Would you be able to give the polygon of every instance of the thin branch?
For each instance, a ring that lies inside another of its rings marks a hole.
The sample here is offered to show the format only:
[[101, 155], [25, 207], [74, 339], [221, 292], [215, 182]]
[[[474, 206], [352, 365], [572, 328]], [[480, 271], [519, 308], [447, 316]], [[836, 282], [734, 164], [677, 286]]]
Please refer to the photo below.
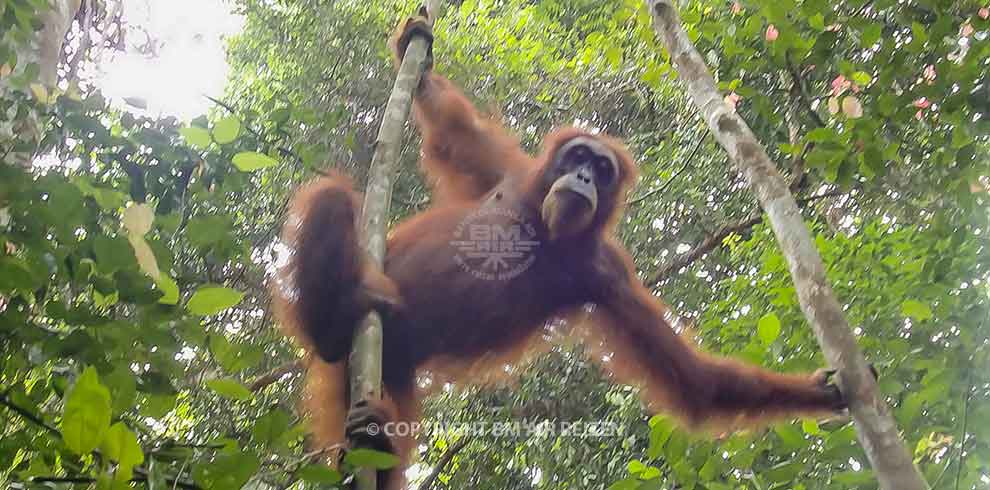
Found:
[[422, 482], [418, 488], [418, 490], [430, 490], [433, 484], [445, 468], [453, 459], [455, 455], [459, 452], [470, 442], [471, 438], [469, 437], [464, 437], [454, 445], [447, 450], [434, 466], [433, 470], [427, 478]]
[[682, 166], [662, 185], [658, 188], [647, 193], [639, 197], [632, 199], [627, 202], [627, 206], [633, 206], [659, 193], [665, 192], [681, 173], [683, 173], [693, 161], [699, 149], [707, 138], [707, 132], [705, 135], [699, 139], [691, 152], [686, 159], [684, 159]]
[[[648, 283], [652, 288], [667, 278], [676, 271], [688, 266], [708, 253], [721, 245], [722, 241], [731, 234], [744, 232], [763, 221], [763, 214], [761, 213], [742, 221], [727, 225], [710, 235], [699, 244], [688, 251], [674, 258], [660, 269]], [[835, 190], [796, 200], [800, 206], [818, 200], [843, 195], [843, 191]]]
[[255, 392], [259, 391], [276, 382], [284, 376], [288, 374], [301, 372], [304, 368], [303, 360], [296, 360], [280, 365], [269, 372], [256, 378], [249, 385], [250, 391]]
[[0, 397], [0, 404], [6, 407], [32, 423], [47, 430], [60, 439], [62, 436], [58, 429], [50, 425], [43, 420], [26, 409], [19, 406], [10, 401], [6, 396], [7, 391], [6, 389]]
[[745, 220], [732, 224], [726, 226], [705, 238], [702, 242], [686, 252], [676, 257], [659, 270], [649, 282], [650, 287], [655, 286], [667, 278], [670, 274], [683, 268], [689, 265], [720, 245], [726, 237], [734, 233], [741, 233], [749, 229], [763, 221], [762, 212]]
[[[89, 477], [74, 476], [70, 477], [41, 476], [37, 477], [32, 477], [27, 480], [33, 483], [58, 483], [81, 484], [91, 484], [97, 481], [95, 478]], [[166, 478], [166, 482], [173, 483], [174, 487], [183, 488], [189, 490], [203, 490], [198, 485], [194, 484]], [[147, 482], [149, 477], [145, 476], [135, 476], [128, 481], [132, 482]]]
[[803, 79], [797, 69], [790, 60], [790, 57], [785, 55], [785, 63], [787, 67], [787, 71], [793, 80], [794, 84], [797, 86], [799, 99], [803, 102], [802, 106], [819, 127], [826, 127], [826, 123], [821, 118], [816, 111], [812, 110], [810, 99], [805, 90], [804, 89]]

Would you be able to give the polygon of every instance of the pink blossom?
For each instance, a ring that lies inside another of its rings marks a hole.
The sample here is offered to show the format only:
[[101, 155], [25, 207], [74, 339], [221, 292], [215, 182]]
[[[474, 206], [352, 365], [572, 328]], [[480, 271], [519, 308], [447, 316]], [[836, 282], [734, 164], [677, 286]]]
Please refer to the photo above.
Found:
[[985, 7], [978, 10], [978, 16], [982, 19], [986, 20], [986, 19], [990, 18], [990, 7]]
[[840, 74], [831, 82], [832, 91], [832, 95], [835, 96], [841, 95], [844, 91], [850, 87], [850, 81]]
[[737, 1], [733, 3], [731, 7], [731, 13], [735, 15], [741, 13], [742, 9], [742, 5]]
[[926, 109], [930, 107], [931, 103], [927, 98], [923, 97], [921, 97], [913, 102], [913, 106], [920, 109]]
[[974, 29], [971, 24], [967, 23], [960, 28], [960, 36], [963, 37], [968, 37], [973, 34], [974, 30]]
[[925, 68], [923, 72], [923, 78], [927, 80], [934, 80], [936, 77], [936, 71], [934, 65], [929, 64]]
[[767, 28], [765, 38], [767, 41], [772, 42], [776, 40], [779, 36], [779, 32], [777, 28], [771, 23]]
[[737, 94], [735, 92], [731, 92], [731, 93], [725, 96], [724, 101], [729, 107], [735, 110], [737, 104], [741, 97]]

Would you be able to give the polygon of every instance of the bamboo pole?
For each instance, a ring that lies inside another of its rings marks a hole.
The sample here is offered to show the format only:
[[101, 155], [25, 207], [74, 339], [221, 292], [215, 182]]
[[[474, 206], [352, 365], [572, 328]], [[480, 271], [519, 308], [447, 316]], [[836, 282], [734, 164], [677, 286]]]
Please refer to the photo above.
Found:
[[[366, 251], [380, 268], [384, 262], [389, 206], [403, 129], [410, 111], [414, 92], [419, 83], [425, 68], [430, 41], [419, 34], [411, 38], [400, 66], [389, 98], [385, 108], [381, 127], [376, 139], [362, 213], [362, 231], [364, 235]], [[349, 358], [350, 398], [353, 402], [364, 399], [381, 399], [383, 323], [378, 312], [371, 312], [364, 320], [356, 331], [351, 354]], [[357, 474], [358, 490], [377, 490], [376, 473], [373, 469], [366, 469]], [[439, 11], [439, 0], [426, 0], [430, 23], [434, 21]]]

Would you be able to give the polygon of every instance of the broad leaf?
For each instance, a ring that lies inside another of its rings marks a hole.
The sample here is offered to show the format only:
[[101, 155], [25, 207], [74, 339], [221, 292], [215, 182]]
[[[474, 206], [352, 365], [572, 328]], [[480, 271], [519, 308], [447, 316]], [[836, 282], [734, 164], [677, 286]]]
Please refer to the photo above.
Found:
[[101, 444], [110, 427], [111, 407], [111, 400], [109, 390], [100, 383], [96, 369], [88, 366], [79, 377], [67, 397], [64, 405], [61, 426], [61, 432], [67, 447], [75, 453], [80, 455], [89, 453]]
[[244, 296], [244, 293], [230, 288], [215, 286], [201, 286], [196, 291], [186, 304], [186, 309], [193, 314], [204, 315], [212, 315], [238, 304]]

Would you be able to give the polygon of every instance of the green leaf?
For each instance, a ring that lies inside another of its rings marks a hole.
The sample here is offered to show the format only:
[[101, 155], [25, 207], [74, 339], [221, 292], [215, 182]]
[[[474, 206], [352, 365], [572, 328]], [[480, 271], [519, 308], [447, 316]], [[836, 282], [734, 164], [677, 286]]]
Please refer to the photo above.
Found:
[[873, 46], [875, 44], [879, 41], [882, 35], [882, 25], [879, 23], [870, 23], [862, 32], [860, 39], [861, 45], [865, 47]]
[[365, 468], [371, 468], [377, 470], [383, 470], [391, 468], [395, 466], [399, 463], [399, 458], [393, 454], [369, 449], [360, 448], [348, 452], [344, 457], [344, 461], [349, 464]]
[[98, 268], [101, 271], [109, 274], [121, 269], [127, 269], [133, 267], [137, 267], [137, 259], [131, 245], [128, 240], [121, 236], [111, 237], [101, 235], [94, 237], [93, 244], [93, 250], [95, 254]]
[[231, 343], [226, 338], [221, 335], [211, 335], [209, 338], [209, 349], [214, 356], [217, 362], [227, 371], [233, 373], [239, 372], [256, 364], [263, 358], [264, 352], [259, 346], [246, 343]]
[[81, 455], [89, 453], [98, 447], [106, 435], [110, 427], [111, 409], [111, 400], [109, 390], [101, 384], [96, 369], [88, 366], [77, 379], [64, 404], [61, 426], [61, 432], [67, 447], [75, 453]]
[[14, 257], [7, 256], [5, 257], [0, 257], [0, 291], [29, 290], [34, 289], [35, 285], [35, 281], [34, 276], [29, 266], [23, 261]]
[[277, 408], [272, 410], [263, 416], [258, 418], [252, 430], [252, 434], [256, 442], [265, 445], [276, 444], [289, 428], [290, 422], [290, 417], [288, 413], [283, 410]]
[[116, 475], [117, 480], [127, 481], [131, 479], [133, 467], [142, 464], [144, 460], [144, 453], [138, 442], [136, 435], [122, 422], [118, 422], [110, 428], [101, 446], [103, 455], [119, 463]]
[[817, 421], [813, 419], [804, 419], [802, 422], [802, 428], [804, 432], [810, 435], [818, 435], [822, 432]]
[[610, 66], [614, 69], [620, 67], [622, 60], [623, 52], [622, 48], [616, 45], [611, 45], [605, 52], [605, 57]]
[[239, 120], [235, 116], [230, 116], [217, 121], [213, 128], [213, 137], [216, 142], [220, 144], [224, 144], [232, 142], [238, 137], [241, 127]]
[[821, 128], [817, 128], [807, 133], [806, 137], [807, 141], [816, 143], [834, 140], [837, 136], [834, 130], [830, 128], [823, 127]]
[[244, 298], [244, 293], [234, 289], [218, 286], [201, 286], [196, 291], [186, 304], [186, 309], [193, 314], [204, 315], [212, 315], [218, 313], [239, 303]]
[[236, 451], [220, 453], [210, 462], [198, 464], [193, 471], [193, 479], [197, 484], [205, 489], [214, 490], [240, 490], [255, 473], [260, 465], [259, 459], [254, 454]]
[[832, 476], [832, 481], [840, 485], [844, 488], [852, 488], [876, 482], [872, 470], [867, 469], [860, 471], [847, 471], [835, 473]]
[[808, 18], [809, 26], [818, 31], [824, 31], [825, 29], [824, 17], [821, 13], [817, 13]]
[[134, 375], [126, 365], [122, 364], [116, 367], [110, 374], [106, 376], [106, 382], [110, 389], [112, 397], [112, 414], [118, 415], [133, 407], [133, 404], [137, 393], [136, 388], [136, 383]]
[[871, 75], [865, 72], [861, 71], [857, 71], [852, 74], [851, 78], [853, 82], [862, 87], [865, 87], [871, 83], [872, 79]]
[[926, 42], [928, 38], [926, 31], [923, 25], [916, 21], [912, 23], [911, 29], [912, 29], [913, 42], [922, 43]]
[[183, 136], [187, 143], [194, 147], [201, 149], [207, 148], [211, 142], [210, 134], [206, 129], [195, 126], [190, 126], [181, 128], [177, 131]]
[[932, 318], [932, 312], [929, 306], [916, 300], [905, 300], [901, 306], [901, 313], [906, 316], [907, 316], [916, 321], [923, 321]]
[[206, 385], [211, 389], [226, 398], [238, 401], [244, 401], [249, 400], [253, 396], [252, 392], [239, 382], [231, 379], [215, 379], [206, 381]]
[[787, 450], [794, 450], [805, 446], [808, 442], [803, 437], [801, 432], [796, 429], [794, 425], [790, 424], [779, 424], [774, 427], [774, 432], [779, 436]]
[[155, 282], [158, 288], [162, 291], [163, 295], [158, 301], [160, 304], [175, 305], [178, 303], [180, 291], [176, 282], [166, 273], [162, 272]]
[[267, 168], [276, 165], [279, 161], [269, 156], [261, 153], [247, 151], [249, 152], [241, 152], [235, 155], [232, 159], [233, 165], [240, 170], [246, 172], [252, 172], [261, 169]]
[[771, 344], [775, 340], [779, 337], [781, 330], [781, 325], [777, 316], [773, 313], [769, 313], [761, 317], [758, 323], [758, 335], [762, 342], [767, 345]]
[[317, 464], [309, 464], [297, 470], [296, 475], [303, 480], [310, 483], [318, 485], [334, 485], [339, 483], [343, 480], [343, 476], [340, 472], [325, 465]]
[[202, 247], [218, 243], [222, 241], [229, 236], [232, 226], [229, 216], [223, 215], [205, 215], [198, 216], [189, 220], [185, 234], [191, 243], [197, 246]]
[[615, 482], [606, 489], [609, 490], [635, 490], [639, 489], [640, 485], [639, 479], [635, 478], [627, 478]]
[[670, 419], [660, 416], [655, 416], [650, 419], [650, 424], [649, 444], [647, 456], [652, 459], [657, 458], [662, 452], [668, 440], [675, 429], [675, 425]]

